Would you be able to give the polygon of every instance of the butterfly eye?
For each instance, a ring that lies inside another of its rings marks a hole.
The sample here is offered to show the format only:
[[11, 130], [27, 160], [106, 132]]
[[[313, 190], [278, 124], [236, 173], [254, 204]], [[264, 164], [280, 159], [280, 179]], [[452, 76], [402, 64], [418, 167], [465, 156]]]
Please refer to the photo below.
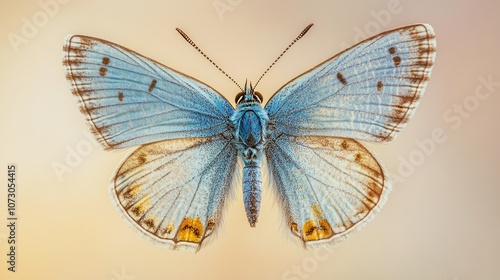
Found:
[[260, 103], [264, 102], [263, 101], [263, 97], [262, 94], [258, 92], [254, 92], [253, 97], [254, 100]]
[[244, 93], [242, 92], [241, 92], [237, 94], [235, 98], [236, 105], [237, 104], [238, 104], [242, 101], [244, 97]]

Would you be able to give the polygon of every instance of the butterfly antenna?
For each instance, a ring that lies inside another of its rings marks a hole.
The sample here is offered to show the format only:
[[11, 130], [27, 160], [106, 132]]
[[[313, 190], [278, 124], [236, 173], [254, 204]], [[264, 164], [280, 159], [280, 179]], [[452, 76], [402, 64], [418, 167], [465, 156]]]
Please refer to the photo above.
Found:
[[179, 32], [182, 37], [192, 46], [201, 54], [208, 60], [220, 71], [235, 84], [239, 87], [242, 92], [243, 92], [243, 90], [241, 86], [230, 76], [223, 70], [205, 54], [189, 37], [188, 35], [179, 28], [176, 28], [176, 31]]
[[314, 24], [312, 23], [307, 26], [304, 29], [288, 46], [278, 57], [264, 72], [260, 77], [256, 83], [254, 87], [255, 88], [264, 76], [275, 64], [290, 48], [293, 45], [305, 35]]

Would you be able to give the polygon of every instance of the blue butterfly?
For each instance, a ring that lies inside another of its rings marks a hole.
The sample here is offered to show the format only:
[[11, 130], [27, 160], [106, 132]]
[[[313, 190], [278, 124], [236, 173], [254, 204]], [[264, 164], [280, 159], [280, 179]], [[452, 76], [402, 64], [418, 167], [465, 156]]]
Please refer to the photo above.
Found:
[[[403, 129], [418, 105], [428, 81], [435, 58], [436, 41], [432, 26], [425, 24], [414, 24], [382, 33], [365, 40], [325, 61], [287, 83], [274, 94], [263, 108], [263, 96], [247, 83], [236, 97], [236, 108], [213, 88], [195, 79], [119, 45], [92, 37], [73, 35], [67, 37], [64, 46], [63, 63], [74, 94], [78, 99], [80, 107], [97, 138], [107, 150], [139, 146], [123, 162], [114, 174], [110, 189], [112, 200], [123, 218], [145, 238], [163, 247], [196, 251], [219, 229], [225, 202], [243, 165], [242, 185], [247, 218], [252, 228], [257, 223], [261, 201], [262, 167], [270, 173], [270, 183], [276, 192], [288, 226], [293, 234], [308, 248], [342, 241], [368, 223], [383, 206], [391, 189], [388, 174], [370, 152], [356, 140], [388, 143]], [[307, 33], [311, 23], [291, 45]], [[196, 46], [182, 31], [178, 30], [191, 45]]]

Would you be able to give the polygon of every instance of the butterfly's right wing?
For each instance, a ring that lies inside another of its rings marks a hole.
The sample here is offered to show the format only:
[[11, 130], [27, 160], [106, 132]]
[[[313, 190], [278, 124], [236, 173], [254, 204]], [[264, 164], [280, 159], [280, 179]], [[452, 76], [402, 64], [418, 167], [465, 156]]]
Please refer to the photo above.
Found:
[[429, 24], [416, 24], [387, 31], [367, 39], [340, 53], [292, 80], [275, 93], [265, 107], [277, 134], [282, 133], [299, 136], [335, 136], [375, 142], [389, 142], [397, 136], [414, 113], [422, 97], [435, 60], [436, 44], [435, 33]]
[[96, 38], [71, 34], [66, 39], [63, 50], [63, 63], [74, 94], [78, 97], [80, 108], [98, 139], [105, 148], [112, 149], [134, 146], [168, 139], [213, 136], [226, 131], [229, 118], [234, 110], [230, 103], [212, 88], [193, 78], [176, 71], [126, 48], [110, 42]]
[[175, 139], [143, 145], [131, 154], [117, 170], [110, 190], [113, 202], [126, 221], [144, 237], [157, 245], [173, 249], [183, 249], [193, 251], [199, 250], [204, 243], [220, 226], [222, 210], [233, 180], [237, 156], [237, 151], [231, 139], [231, 135], [221, 134], [212, 137]]

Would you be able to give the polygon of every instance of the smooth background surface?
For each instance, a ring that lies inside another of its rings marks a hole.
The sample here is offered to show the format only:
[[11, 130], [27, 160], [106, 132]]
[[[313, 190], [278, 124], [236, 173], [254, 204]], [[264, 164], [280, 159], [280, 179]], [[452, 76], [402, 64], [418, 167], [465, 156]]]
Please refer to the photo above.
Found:
[[[214, 1], [68, 1], [44, 19], [42, 6], [36, 1], [2, 1], [0, 5], [0, 128], [0, 279], [13, 279], [289, 279], [497, 279], [500, 272], [500, 213], [498, 173], [499, 161], [500, 73], [498, 52], [500, 45], [498, 12], [500, 5], [494, 1], [265, 1], [224, 0]], [[173, 28], [180, 27], [215, 61], [241, 84], [247, 78], [253, 82], [310, 21], [316, 24], [305, 37], [294, 46], [260, 83], [259, 88], [266, 100], [287, 81], [363, 38], [385, 30], [417, 22], [428, 22], [435, 28], [438, 44], [437, 58], [431, 80], [418, 110], [403, 133], [389, 145], [368, 144], [396, 179], [394, 190], [382, 212], [362, 231], [331, 250], [307, 251], [285, 237], [280, 213], [268, 188], [264, 192], [262, 210], [257, 228], [250, 228], [245, 217], [240, 186], [235, 189], [236, 195], [226, 213], [224, 227], [215, 242], [196, 254], [163, 249], [146, 242], [122, 221], [110, 202], [107, 189], [111, 174], [128, 151], [104, 152], [90, 136], [63, 73], [61, 62], [63, 40], [66, 34], [85, 34], [116, 42], [208, 83], [232, 101], [238, 89], [183, 40]], [[18, 170], [18, 261], [16, 273], [8, 272], [6, 264], [6, 172], [8, 163], [16, 163]], [[426, 155], [417, 144], [431, 137], [436, 129], [441, 132], [440, 143], [427, 144]], [[33, 22], [34, 16], [39, 26], [25, 37], [22, 32], [26, 20]], [[26, 39], [16, 46], [8, 39], [14, 33]], [[71, 171], [58, 176], [54, 167], [64, 165]], [[228, 5], [232, 10], [217, 12], [213, 4]], [[489, 88], [480, 85], [490, 76], [495, 84]], [[79, 149], [83, 154], [79, 160], [70, 156]], [[473, 96], [477, 92], [490, 95], [480, 100]], [[465, 103], [462, 114], [453, 110]]]

